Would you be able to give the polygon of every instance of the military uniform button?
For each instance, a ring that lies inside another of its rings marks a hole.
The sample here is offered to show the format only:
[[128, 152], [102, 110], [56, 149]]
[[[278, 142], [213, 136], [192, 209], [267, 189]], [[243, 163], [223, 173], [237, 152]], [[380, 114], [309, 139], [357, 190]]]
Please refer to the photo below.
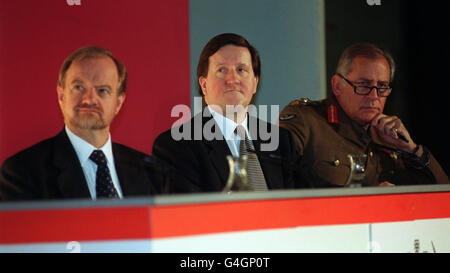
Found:
[[397, 153], [393, 152], [392, 153], [391, 151], [390, 156], [393, 160], [397, 160], [398, 158], [398, 157]]
[[333, 162], [334, 166], [336, 166], [336, 167], [340, 165], [340, 161], [338, 159], [334, 161]]

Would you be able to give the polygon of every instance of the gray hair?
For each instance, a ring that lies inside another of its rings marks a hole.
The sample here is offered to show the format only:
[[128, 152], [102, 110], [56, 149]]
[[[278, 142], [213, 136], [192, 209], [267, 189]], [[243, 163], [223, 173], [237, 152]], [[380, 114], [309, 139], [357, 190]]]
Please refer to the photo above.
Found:
[[360, 56], [365, 57], [371, 59], [376, 59], [382, 57], [386, 59], [390, 67], [390, 81], [393, 81], [395, 72], [395, 63], [393, 58], [389, 52], [383, 48], [370, 43], [358, 43], [347, 47], [341, 55], [337, 66], [336, 73], [343, 75], [348, 75], [352, 61], [355, 57]]

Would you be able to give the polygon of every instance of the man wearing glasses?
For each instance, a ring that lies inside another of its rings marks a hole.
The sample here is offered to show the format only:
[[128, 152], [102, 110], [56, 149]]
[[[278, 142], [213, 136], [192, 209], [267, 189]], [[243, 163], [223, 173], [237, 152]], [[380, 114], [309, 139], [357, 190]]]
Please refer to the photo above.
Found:
[[415, 184], [449, 183], [449, 179], [436, 160], [425, 146], [416, 144], [399, 118], [395, 116], [388, 116], [383, 113], [386, 100], [392, 91], [390, 84], [394, 78], [395, 62], [389, 53], [383, 49], [372, 44], [360, 43], [349, 47], [341, 54], [336, 73], [331, 80], [333, 93], [324, 100], [312, 102], [307, 99], [299, 99], [292, 102], [280, 113], [280, 126], [286, 128], [292, 133], [302, 155], [301, 172], [304, 178], [314, 187], [347, 186], [350, 169], [349, 154], [367, 154], [365, 173], [366, 175], [365, 186], [385, 186]]

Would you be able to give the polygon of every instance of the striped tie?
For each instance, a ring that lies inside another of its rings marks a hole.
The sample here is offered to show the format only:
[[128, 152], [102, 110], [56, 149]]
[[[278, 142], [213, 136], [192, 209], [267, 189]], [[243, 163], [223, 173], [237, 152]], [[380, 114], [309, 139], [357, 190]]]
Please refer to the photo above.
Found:
[[248, 159], [247, 164], [247, 173], [249, 184], [254, 191], [266, 191], [268, 190], [264, 175], [260, 165], [259, 160], [255, 152], [254, 147], [252, 143], [249, 139], [245, 129], [242, 125], [237, 125], [236, 132], [241, 138], [239, 150], [240, 155], [247, 155]]
[[104, 154], [101, 150], [94, 150], [89, 158], [98, 165], [96, 176], [96, 194], [97, 198], [119, 198], [118, 194], [113, 184], [109, 169], [107, 165], [106, 158]]

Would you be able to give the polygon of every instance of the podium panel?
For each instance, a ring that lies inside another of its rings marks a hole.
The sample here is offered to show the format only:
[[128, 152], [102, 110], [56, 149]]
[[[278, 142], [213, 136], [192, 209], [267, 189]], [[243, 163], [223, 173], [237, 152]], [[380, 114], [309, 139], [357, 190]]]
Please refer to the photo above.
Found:
[[68, 201], [0, 203], [0, 252], [187, 252], [246, 252], [263, 253], [288, 252], [450, 252], [450, 187], [446, 185], [410, 186], [388, 188], [275, 191], [264, 193], [202, 194], [158, 196], [154, 198], [94, 201], [84, 200]]

